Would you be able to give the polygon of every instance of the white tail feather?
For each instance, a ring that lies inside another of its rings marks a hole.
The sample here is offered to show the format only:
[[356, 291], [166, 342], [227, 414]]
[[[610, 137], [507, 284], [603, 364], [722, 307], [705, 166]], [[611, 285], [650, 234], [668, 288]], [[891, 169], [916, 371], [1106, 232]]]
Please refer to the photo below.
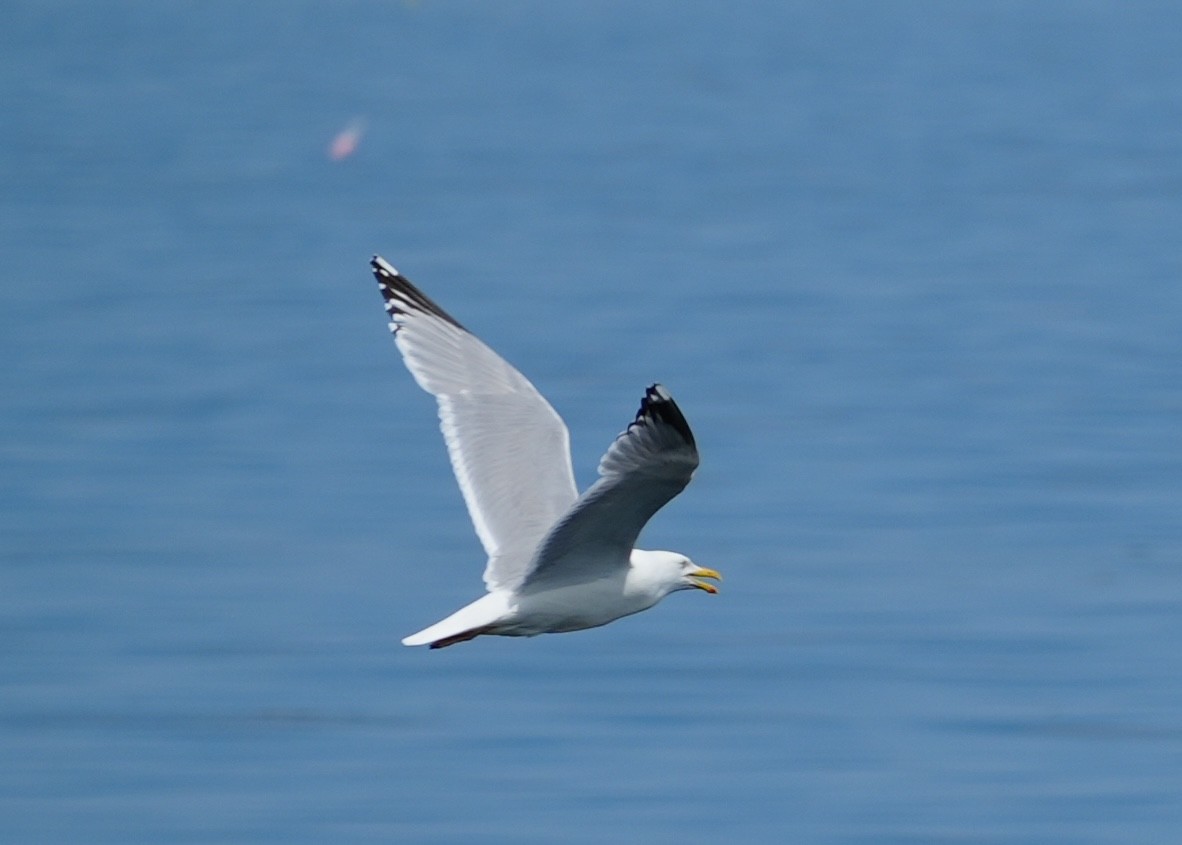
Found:
[[408, 646], [428, 645], [478, 629], [487, 627], [501, 621], [509, 610], [505, 595], [499, 592], [488, 594], [458, 610], [444, 619], [422, 630], [403, 639], [402, 644]]

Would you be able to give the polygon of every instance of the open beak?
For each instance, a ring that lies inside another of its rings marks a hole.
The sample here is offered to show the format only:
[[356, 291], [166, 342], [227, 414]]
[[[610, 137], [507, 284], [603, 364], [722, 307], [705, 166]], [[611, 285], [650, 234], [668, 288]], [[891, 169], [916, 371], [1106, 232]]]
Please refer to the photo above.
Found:
[[709, 578], [721, 581], [723, 576], [715, 570], [704, 568], [700, 568], [688, 573], [692, 576], [690, 583], [695, 587], [712, 594], [718, 594], [718, 588], [714, 585], [703, 581], [693, 580], [695, 578]]

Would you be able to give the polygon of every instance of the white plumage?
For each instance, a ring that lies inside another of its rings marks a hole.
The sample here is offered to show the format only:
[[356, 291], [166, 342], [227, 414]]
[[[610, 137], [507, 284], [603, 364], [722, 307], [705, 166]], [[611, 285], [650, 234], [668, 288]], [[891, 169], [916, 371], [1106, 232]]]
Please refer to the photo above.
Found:
[[652, 606], [671, 591], [695, 588], [716, 593], [716, 587], [698, 578], [721, 578], [715, 570], [699, 568], [683, 554], [633, 549], [641, 530], [654, 513], [687, 485], [699, 461], [693, 435], [671, 395], [660, 385], [649, 386], [634, 421], [616, 439], [599, 463], [600, 479], [579, 497], [574, 481], [567, 428], [553, 408], [520, 373], [420, 291], [385, 260], [376, 255], [370, 262], [380, 287], [398, 347], [417, 384], [437, 398], [442, 430], [454, 471], [479, 538], [488, 556], [484, 579], [488, 593], [443, 620], [403, 640], [406, 645], [448, 646], [484, 634], [522, 636], [592, 628]]

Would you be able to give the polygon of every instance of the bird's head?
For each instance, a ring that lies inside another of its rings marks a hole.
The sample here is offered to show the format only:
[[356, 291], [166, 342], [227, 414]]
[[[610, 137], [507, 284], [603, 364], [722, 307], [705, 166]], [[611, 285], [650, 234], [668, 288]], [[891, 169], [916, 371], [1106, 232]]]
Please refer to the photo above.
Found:
[[715, 585], [700, 579], [707, 578], [721, 581], [722, 577], [717, 571], [699, 566], [686, 556], [678, 553], [665, 551], [649, 551], [641, 552], [637, 549], [633, 554], [633, 566], [643, 568], [647, 576], [664, 588], [661, 595], [680, 590], [699, 589], [715, 595], [719, 590]]

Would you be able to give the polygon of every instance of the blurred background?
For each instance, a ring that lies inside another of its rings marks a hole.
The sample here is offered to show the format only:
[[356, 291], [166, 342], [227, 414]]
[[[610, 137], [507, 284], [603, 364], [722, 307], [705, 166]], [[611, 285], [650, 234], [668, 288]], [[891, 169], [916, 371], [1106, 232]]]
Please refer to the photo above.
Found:
[[[1182, 830], [1182, 10], [1171, 3], [588, 2], [37, 2], [6, 3], [0, 62], [0, 836], [11, 843], [694, 843], [1163, 843]], [[581, 485], [653, 380], [668, 384], [694, 427], [703, 457], [697, 480], [652, 522], [643, 544], [680, 550], [727, 576], [721, 596], [677, 594], [656, 610], [596, 631], [526, 640], [486, 638], [438, 653], [401, 648], [398, 640], [479, 595], [483, 557], [450, 472], [430, 399], [413, 384], [393, 346], [367, 260], [379, 251], [530, 377], [568, 421]]]

